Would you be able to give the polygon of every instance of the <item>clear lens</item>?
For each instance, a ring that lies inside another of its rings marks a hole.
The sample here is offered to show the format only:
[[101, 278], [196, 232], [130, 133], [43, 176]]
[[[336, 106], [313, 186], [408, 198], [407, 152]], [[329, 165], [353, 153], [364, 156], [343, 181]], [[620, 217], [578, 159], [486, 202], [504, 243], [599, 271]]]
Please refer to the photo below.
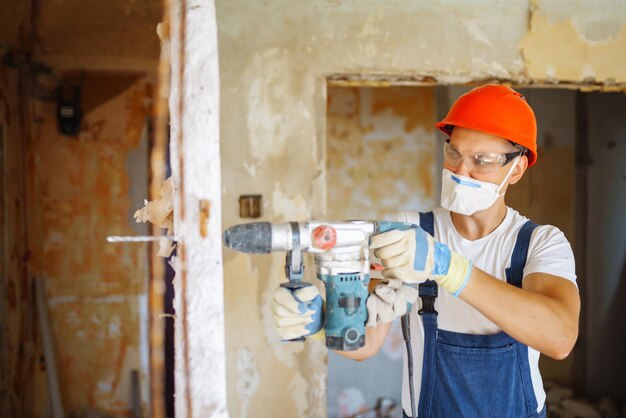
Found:
[[487, 173], [494, 172], [503, 165], [506, 159], [505, 154], [493, 153], [482, 153], [466, 156], [462, 154], [447, 142], [444, 142], [444, 158], [446, 162], [454, 167], [458, 167], [463, 160], [469, 172], [480, 173]]

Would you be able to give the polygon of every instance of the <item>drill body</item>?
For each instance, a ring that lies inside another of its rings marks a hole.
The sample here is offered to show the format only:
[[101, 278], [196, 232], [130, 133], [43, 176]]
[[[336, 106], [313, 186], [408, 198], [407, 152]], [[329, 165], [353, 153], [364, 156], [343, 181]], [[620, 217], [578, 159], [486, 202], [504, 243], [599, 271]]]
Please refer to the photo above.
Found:
[[326, 346], [334, 350], [349, 351], [355, 350], [365, 345], [365, 324], [367, 320], [367, 301], [370, 278], [369, 239], [372, 235], [392, 229], [407, 229], [413, 227], [412, 224], [393, 222], [361, 221], [329, 222], [318, 221], [273, 224], [264, 222], [235, 225], [224, 232], [224, 242], [227, 247], [246, 253], [269, 253], [275, 251], [283, 251], [287, 252], [285, 271], [289, 281], [280, 285], [293, 290], [313, 284], [302, 281], [304, 268], [302, 257], [303, 251], [314, 254], [316, 269], [316, 277], [324, 282], [326, 293], [325, 322]]

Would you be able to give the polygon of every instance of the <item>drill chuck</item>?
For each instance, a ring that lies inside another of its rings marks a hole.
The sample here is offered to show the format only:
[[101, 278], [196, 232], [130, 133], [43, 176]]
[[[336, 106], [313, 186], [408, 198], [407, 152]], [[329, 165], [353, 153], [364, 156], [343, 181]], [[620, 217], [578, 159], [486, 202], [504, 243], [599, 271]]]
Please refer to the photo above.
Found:
[[272, 252], [272, 224], [268, 222], [256, 222], [254, 223], [249, 223], [236, 225], [229, 228], [223, 233], [223, 239], [225, 246], [237, 251], [247, 253], [266, 254]]

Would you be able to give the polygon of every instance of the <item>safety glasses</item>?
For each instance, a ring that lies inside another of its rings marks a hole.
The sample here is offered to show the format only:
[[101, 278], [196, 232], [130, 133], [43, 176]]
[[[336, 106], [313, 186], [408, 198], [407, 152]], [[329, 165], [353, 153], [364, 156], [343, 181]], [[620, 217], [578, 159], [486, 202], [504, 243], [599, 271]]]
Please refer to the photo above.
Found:
[[522, 150], [510, 153], [492, 153], [486, 152], [476, 153], [469, 155], [464, 155], [450, 144], [448, 139], [444, 144], [443, 152], [446, 163], [454, 167], [458, 167], [463, 161], [469, 171], [474, 173], [485, 174], [493, 172], [504, 166], [517, 157], [523, 155], [524, 151]]

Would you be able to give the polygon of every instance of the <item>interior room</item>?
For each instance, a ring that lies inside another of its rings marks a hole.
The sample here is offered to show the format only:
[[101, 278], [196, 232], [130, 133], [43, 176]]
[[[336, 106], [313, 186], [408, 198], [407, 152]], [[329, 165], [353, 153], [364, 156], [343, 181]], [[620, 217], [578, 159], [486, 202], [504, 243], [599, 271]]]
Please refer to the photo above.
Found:
[[[374, 355], [345, 357], [353, 349], [334, 346], [334, 304], [351, 311], [328, 280], [348, 277], [366, 293], [357, 300], [361, 337], [373, 342], [367, 322], [378, 282], [363, 282], [365, 272], [380, 280], [390, 266], [377, 265], [370, 239], [403, 211], [428, 212], [443, 205], [442, 192], [451, 157], [443, 152], [457, 141], [436, 128], [463, 99], [479, 88], [513, 89], [536, 118], [536, 161], [499, 201], [542, 227], [550, 225], [570, 244], [575, 267], [574, 337], [564, 356], [542, 354], [530, 387], [543, 396], [532, 406], [549, 417], [626, 417], [626, 315], [621, 303], [626, 294], [626, 119], [626, 5], [617, 0], [564, 3], [552, 0], [459, 2], [348, 0], [195, 0], [131, 1], [23, 0], [0, 3], [0, 261], [0, 417], [290, 417], [373, 418], [414, 416], [406, 394], [407, 348], [400, 313], [381, 321], [389, 331]], [[374, 225], [360, 244], [360, 269], [346, 270], [323, 262], [353, 258], [324, 259], [332, 250], [319, 244], [316, 225], [347, 225], [358, 230]], [[313, 315], [302, 334], [285, 334], [276, 303], [279, 293], [293, 295], [298, 314]], [[237, 247], [227, 231], [250, 222], [264, 222], [274, 236]], [[511, 306], [511, 317], [529, 315], [540, 333], [544, 312], [532, 302]], [[401, 306], [418, 321], [425, 306], [414, 283], [400, 281], [402, 288], [413, 286], [412, 299]], [[491, 405], [460, 402], [460, 416], [473, 416], [473, 407], [492, 412]], [[497, 133], [519, 152], [513, 159], [529, 161], [530, 150]], [[474, 262], [464, 283], [479, 283], [471, 269], [484, 267]], [[550, 332], [537, 345], [563, 337], [560, 332]], [[556, 306], [557, 296], [542, 294], [546, 306]], [[301, 301], [296, 294], [305, 289], [317, 298]], [[507, 389], [509, 381], [499, 374], [492, 379]]]

